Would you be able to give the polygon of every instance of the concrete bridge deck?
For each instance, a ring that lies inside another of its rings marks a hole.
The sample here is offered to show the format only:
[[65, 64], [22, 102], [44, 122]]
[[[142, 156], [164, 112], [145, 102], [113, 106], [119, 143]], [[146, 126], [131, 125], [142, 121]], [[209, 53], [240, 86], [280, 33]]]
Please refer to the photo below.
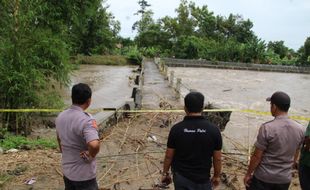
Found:
[[144, 64], [144, 83], [142, 87], [142, 105], [143, 109], [156, 109], [160, 108], [160, 103], [164, 102], [168, 103], [174, 107], [180, 107], [180, 101], [176, 98], [176, 94], [174, 90], [170, 87], [169, 86], [168, 80], [161, 74], [157, 66], [154, 62], [155, 61], [146, 61]]

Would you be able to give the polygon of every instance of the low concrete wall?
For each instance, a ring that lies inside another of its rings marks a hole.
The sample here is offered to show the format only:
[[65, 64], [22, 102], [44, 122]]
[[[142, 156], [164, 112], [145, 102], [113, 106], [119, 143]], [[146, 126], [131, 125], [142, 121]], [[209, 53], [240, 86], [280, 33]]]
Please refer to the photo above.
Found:
[[144, 84], [144, 67], [145, 59], [144, 59], [141, 64], [141, 65], [138, 70], [139, 72], [135, 81], [135, 87], [133, 89], [132, 93], [132, 97], [134, 100], [135, 108], [137, 109], [141, 109], [142, 105], [142, 87]]
[[163, 61], [159, 58], [154, 58], [154, 61], [157, 67], [161, 73], [164, 77], [165, 80], [168, 80], [169, 84], [170, 87], [173, 88], [176, 93], [176, 98], [179, 99], [181, 98], [181, 85], [182, 85], [180, 77], [175, 79], [173, 70], [170, 74], [170, 76], [168, 76], [168, 68], [164, 61]]
[[208, 68], [227, 69], [246, 70], [263, 71], [278, 72], [295, 73], [299, 73], [310, 74], [310, 67], [285, 66], [279, 65], [256, 64], [249, 63], [227, 62], [216, 61], [198, 60], [176, 59], [166, 58], [162, 58], [162, 63], [163, 61], [165, 65], [167, 65], [171, 67], [204, 67]]
[[[135, 108], [135, 106], [133, 100], [129, 101], [127, 101], [119, 105], [114, 108], [109, 108], [108, 110], [104, 110], [101, 112], [95, 114], [94, 117], [96, 120], [98, 124], [99, 128], [99, 133], [102, 134], [105, 130], [113, 125], [115, 125], [118, 121], [127, 116], [127, 112], [123, 112], [123, 110], [134, 110]], [[121, 112], [117, 112], [120, 110], [122, 110]]]

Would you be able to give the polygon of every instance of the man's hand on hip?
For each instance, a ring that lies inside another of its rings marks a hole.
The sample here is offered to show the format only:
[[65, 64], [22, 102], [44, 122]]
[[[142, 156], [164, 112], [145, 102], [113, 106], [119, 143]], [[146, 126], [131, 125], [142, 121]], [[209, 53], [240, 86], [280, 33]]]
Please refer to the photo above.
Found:
[[81, 152], [80, 153], [80, 157], [84, 159], [85, 161], [89, 161], [88, 162], [93, 160], [93, 158], [89, 153], [89, 151], [83, 151]]

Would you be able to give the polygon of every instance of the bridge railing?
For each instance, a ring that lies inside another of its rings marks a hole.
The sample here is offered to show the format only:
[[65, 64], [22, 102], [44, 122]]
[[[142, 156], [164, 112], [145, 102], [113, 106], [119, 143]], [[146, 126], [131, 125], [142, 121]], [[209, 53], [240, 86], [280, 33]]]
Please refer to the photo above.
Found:
[[186, 90], [190, 91], [193, 90], [189, 88], [189, 87], [182, 83], [182, 79], [180, 78], [176, 78], [175, 75], [174, 71], [170, 71], [169, 75], [168, 72], [168, 66], [167, 66], [165, 61], [164, 61], [160, 58], [154, 58], [154, 60], [161, 73], [162, 73], [165, 78], [165, 79], [169, 81], [169, 86], [175, 90], [176, 94], [176, 98], [180, 99], [182, 95], [181, 94], [181, 87], [185, 88]]
[[204, 60], [202, 59], [198, 60], [178, 59], [166, 58], [162, 58], [161, 61], [165, 64], [163, 65], [167, 65], [171, 67], [203, 67], [210, 68], [227, 69], [248, 70], [263, 71], [278, 72], [295, 73], [299, 73], [310, 74], [310, 67], [304, 66], [305, 67], [297, 66], [275, 65], [262, 64], [246, 63], [234, 62], [212, 61]]

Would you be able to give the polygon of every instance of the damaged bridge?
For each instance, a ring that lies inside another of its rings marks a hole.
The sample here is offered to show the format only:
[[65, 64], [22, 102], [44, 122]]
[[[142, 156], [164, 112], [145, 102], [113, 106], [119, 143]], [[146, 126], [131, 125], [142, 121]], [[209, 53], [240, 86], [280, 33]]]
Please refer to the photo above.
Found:
[[[150, 60], [146, 60], [143, 65], [139, 77], [139, 82], [132, 97], [133, 97], [135, 108], [140, 110], [136, 113], [129, 113], [128, 117], [123, 117], [112, 125], [104, 130], [102, 137], [101, 150], [97, 158], [98, 170], [98, 183], [102, 189], [138, 189], [143, 190], [150, 189], [154, 190], [159, 189], [174, 189], [172, 184], [168, 187], [161, 187], [160, 179], [164, 155], [166, 147], [167, 137], [171, 126], [183, 118], [184, 112], [177, 111], [175, 112], [170, 110], [183, 110], [183, 98], [171, 82], [172, 79], [167, 76], [164, 71], [160, 69], [160, 65]], [[229, 120], [230, 113], [210, 112], [212, 113], [205, 113], [223, 131], [226, 124]], [[223, 189], [234, 189], [231, 181], [235, 178], [227, 174], [223, 178], [224, 182]], [[205, 106], [209, 109], [217, 108], [209, 104]], [[241, 163], [239, 167], [245, 167]]]
[[[100, 125], [101, 145], [101, 149], [97, 157], [97, 180], [101, 190], [149, 190], [174, 189], [173, 185], [166, 187], [161, 186], [160, 181], [164, 155], [166, 149], [167, 137], [171, 127], [175, 123], [183, 119], [184, 115], [183, 108], [183, 96], [180, 90], [181, 80], [168, 76], [167, 68], [162, 68], [159, 62], [151, 60], [145, 60], [141, 68], [135, 71], [135, 75], [132, 78], [134, 82], [133, 89], [131, 95], [123, 101], [104, 106], [104, 111], [100, 105], [91, 107], [94, 116]], [[61, 168], [61, 154], [55, 150], [41, 150], [33, 153], [40, 157], [40, 160], [34, 160], [31, 152], [23, 152], [18, 155], [10, 155], [12, 159], [5, 162], [4, 167], [9, 169], [14, 163], [17, 169], [20, 163], [28, 162], [29, 167], [27, 177], [36, 176], [36, 181], [31, 187], [31, 189], [64, 189]], [[222, 184], [220, 189], [240, 189], [242, 183], [239, 177], [244, 175], [246, 167], [246, 160], [240, 160], [240, 155], [228, 152], [223, 155], [224, 162], [223, 167]], [[222, 113], [218, 112], [203, 113], [223, 131], [230, 117], [230, 112]], [[29, 185], [9, 183], [6, 185], [10, 189], [29, 189]], [[205, 109], [213, 109], [220, 108], [213, 105], [208, 104]], [[38, 173], [34, 172], [38, 167], [44, 168], [44, 172]], [[103, 97], [94, 97], [96, 101]], [[45, 187], [48, 183], [50, 187]]]

